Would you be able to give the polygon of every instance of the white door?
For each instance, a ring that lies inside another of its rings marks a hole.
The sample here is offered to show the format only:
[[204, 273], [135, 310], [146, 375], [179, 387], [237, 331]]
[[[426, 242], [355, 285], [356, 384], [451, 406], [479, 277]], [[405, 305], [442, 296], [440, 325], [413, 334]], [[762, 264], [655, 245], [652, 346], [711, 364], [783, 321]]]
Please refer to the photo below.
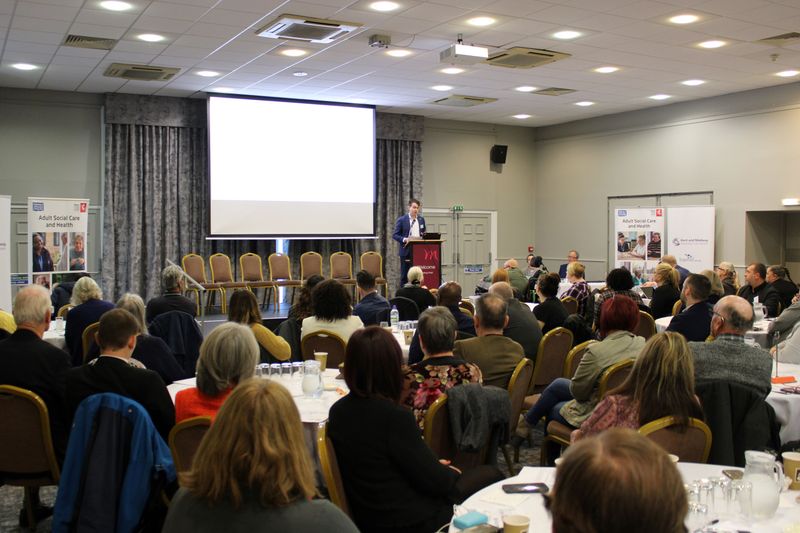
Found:
[[440, 233], [443, 240], [442, 249], [442, 281], [457, 281], [462, 287], [463, 295], [473, 294], [476, 285], [485, 275], [490, 273], [492, 259], [491, 255], [492, 245], [492, 214], [488, 212], [452, 212], [442, 209], [428, 209], [423, 213], [428, 231]]

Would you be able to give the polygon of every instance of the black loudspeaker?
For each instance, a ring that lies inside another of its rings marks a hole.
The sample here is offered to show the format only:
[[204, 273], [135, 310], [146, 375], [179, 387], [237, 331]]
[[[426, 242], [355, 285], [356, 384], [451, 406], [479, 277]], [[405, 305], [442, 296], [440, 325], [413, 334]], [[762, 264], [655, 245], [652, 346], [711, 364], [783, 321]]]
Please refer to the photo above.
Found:
[[491, 148], [490, 157], [492, 163], [501, 164], [505, 164], [506, 162], [507, 153], [508, 145], [495, 145]]

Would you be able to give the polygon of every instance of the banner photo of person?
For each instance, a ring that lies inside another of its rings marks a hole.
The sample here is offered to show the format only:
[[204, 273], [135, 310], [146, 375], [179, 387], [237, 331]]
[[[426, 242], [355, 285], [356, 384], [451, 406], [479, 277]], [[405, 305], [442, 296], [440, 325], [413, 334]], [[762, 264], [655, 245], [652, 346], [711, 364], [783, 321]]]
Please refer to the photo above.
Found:
[[691, 272], [699, 272], [706, 269], [714, 270], [715, 222], [715, 206], [683, 206], [668, 208], [666, 253], [675, 256], [678, 264], [686, 268]]
[[58, 279], [54, 280], [52, 273], [77, 272], [85, 272], [88, 268], [86, 261], [88, 244], [87, 239], [89, 199], [37, 198], [28, 197], [28, 225], [30, 238], [29, 273], [34, 283], [45, 286], [49, 290]]
[[617, 239], [615, 259], [615, 268], [625, 268], [631, 272], [637, 285], [650, 281], [655, 267], [660, 261], [663, 251], [662, 240], [665, 224], [665, 209], [660, 207], [650, 208], [615, 208], [615, 222], [614, 226]]

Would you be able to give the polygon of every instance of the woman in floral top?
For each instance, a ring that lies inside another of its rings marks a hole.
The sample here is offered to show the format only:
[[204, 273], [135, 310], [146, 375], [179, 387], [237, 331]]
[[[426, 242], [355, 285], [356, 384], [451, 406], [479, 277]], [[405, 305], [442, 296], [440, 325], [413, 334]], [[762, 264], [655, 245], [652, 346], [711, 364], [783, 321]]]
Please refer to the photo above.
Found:
[[429, 308], [420, 315], [418, 323], [419, 339], [425, 358], [405, 369], [405, 380], [404, 403], [412, 408], [420, 429], [424, 429], [424, 417], [429, 407], [450, 388], [465, 383], [482, 383], [482, 374], [478, 367], [454, 356], [452, 352], [454, 344], [457, 325], [455, 319], [447, 308], [439, 306]]

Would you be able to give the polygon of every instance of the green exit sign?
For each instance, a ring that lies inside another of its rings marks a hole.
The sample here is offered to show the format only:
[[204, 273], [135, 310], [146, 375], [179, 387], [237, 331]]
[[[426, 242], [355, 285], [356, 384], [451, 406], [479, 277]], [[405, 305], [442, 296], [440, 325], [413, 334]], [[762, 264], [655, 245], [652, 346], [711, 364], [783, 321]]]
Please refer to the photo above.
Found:
[[464, 206], [462, 205], [455, 205], [450, 209], [454, 212], [460, 212], [464, 210]]

